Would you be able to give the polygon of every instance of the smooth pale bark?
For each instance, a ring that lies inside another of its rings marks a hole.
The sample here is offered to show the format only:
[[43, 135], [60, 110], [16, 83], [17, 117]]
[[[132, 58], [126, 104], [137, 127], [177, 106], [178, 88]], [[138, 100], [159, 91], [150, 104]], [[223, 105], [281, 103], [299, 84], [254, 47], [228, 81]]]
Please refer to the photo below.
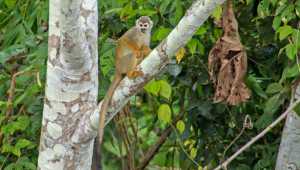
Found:
[[[300, 168], [300, 116], [298, 115], [294, 112], [290, 112], [287, 117], [282, 135], [282, 137], [276, 164], [276, 170], [299, 170]], [[294, 99], [299, 101], [300, 97], [300, 85], [298, 85], [296, 90], [295, 92]]]
[[[115, 91], [106, 118], [106, 124], [110, 122], [110, 121], [117, 113], [128, 101], [130, 97], [137, 93], [148, 82], [164, 68], [169, 62], [171, 57], [182, 47], [190, 40], [195, 32], [207, 19], [216, 7], [224, 2], [226, 0], [196, 0], [193, 4], [187, 11], [184, 17], [180, 21], [179, 23], [172, 31], [149, 55], [137, 68], [142, 71], [144, 75], [138, 78], [131, 80], [126, 77], [121, 82]], [[86, 122], [83, 124], [90, 124], [97, 130], [98, 126], [99, 108], [97, 108], [90, 118], [90, 122]], [[86, 132], [89, 130], [82, 130], [82, 133]], [[98, 106], [101, 107], [101, 102]], [[77, 134], [81, 134], [80, 132]]]
[[38, 169], [47, 170], [55, 170], [72, 169], [89, 170], [91, 165], [93, 146], [93, 138], [91, 137], [85, 141], [80, 141], [72, 137], [81, 119], [93, 112], [97, 106], [98, 82], [98, 53], [97, 55], [98, 19], [97, 0], [50, 0], [49, 27], [48, 57], [47, 68], [47, 77], [41, 134], [39, 152], [38, 165]]

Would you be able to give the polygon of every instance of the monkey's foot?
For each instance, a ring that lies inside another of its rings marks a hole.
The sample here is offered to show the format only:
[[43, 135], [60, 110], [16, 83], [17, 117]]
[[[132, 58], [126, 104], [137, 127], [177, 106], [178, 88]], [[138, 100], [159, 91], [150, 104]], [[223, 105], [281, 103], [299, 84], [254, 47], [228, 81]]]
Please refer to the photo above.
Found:
[[134, 71], [130, 71], [127, 73], [127, 77], [130, 79], [131, 79], [142, 76], [144, 75], [142, 71], [136, 70], [132, 70]]

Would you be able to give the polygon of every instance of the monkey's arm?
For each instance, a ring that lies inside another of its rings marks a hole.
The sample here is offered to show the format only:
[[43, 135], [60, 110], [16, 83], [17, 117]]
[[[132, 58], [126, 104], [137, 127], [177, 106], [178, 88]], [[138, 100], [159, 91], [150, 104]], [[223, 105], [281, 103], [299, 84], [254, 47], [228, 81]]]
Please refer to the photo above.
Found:
[[142, 47], [140, 47], [138, 43], [133, 40], [130, 39], [126, 37], [124, 37], [120, 39], [119, 42], [119, 43], [121, 46], [129, 48], [131, 51], [132, 49], [132, 51], [136, 58], [139, 58], [143, 57]]
[[141, 48], [142, 55], [143, 57], [147, 57], [152, 50], [149, 46], [145, 45], [144, 44]]

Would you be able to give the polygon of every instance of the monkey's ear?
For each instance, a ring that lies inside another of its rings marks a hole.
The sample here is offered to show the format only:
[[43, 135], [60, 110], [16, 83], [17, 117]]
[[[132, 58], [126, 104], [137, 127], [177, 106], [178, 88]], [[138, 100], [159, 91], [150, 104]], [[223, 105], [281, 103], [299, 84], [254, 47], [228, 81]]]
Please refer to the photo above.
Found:
[[149, 18], [150, 26], [150, 30], [153, 26], [153, 21]]
[[136, 26], [138, 26], [140, 18], [138, 18], [135, 23]]

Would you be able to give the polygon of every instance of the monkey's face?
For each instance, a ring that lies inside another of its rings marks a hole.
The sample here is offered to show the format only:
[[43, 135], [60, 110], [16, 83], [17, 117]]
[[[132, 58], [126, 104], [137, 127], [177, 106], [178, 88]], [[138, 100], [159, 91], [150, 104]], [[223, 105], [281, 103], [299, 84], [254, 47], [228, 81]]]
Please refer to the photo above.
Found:
[[151, 31], [153, 24], [151, 20], [148, 16], [143, 16], [139, 18], [136, 22], [136, 26], [142, 33], [146, 33], [151, 32]]

